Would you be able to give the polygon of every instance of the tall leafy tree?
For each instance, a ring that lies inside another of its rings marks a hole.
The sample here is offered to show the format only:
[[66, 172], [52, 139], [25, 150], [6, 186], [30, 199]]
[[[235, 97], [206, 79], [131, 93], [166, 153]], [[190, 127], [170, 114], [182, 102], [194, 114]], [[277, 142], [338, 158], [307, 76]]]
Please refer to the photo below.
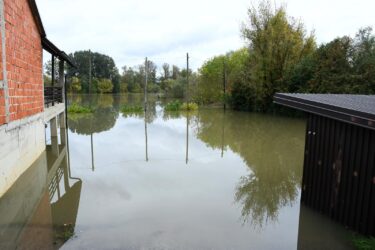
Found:
[[316, 46], [313, 34], [307, 35], [303, 24], [295, 19], [288, 16], [284, 7], [273, 9], [268, 1], [260, 2], [259, 8], [252, 7], [248, 11], [248, 23], [243, 25], [242, 32], [243, 36], [247, 42], [249, 50], [249, 75], [251, 75], [251, 83], [256, 93], [257, 98], [256, 103], [256, 109], [267, 110], [271, 106], [274, 93], [278, 91], [282, 91], [286, 89], [283, 81], [287, 71], [306, 56], [313, 53]]
[[[88, 93], [89, 89], [89, 81], [90, 67], [92, 79], [109, 79], [112, 83], [114, 87], [113, 90], [115, 92], [119, 92], [120, 88], [120, 76], [117, 68], [113, 59], [106, 55], [95, 52], [85, 51], [77, 51], [70, 55], [75, 62], [77, 66], [77, 77], [81, 80], [82, 89], [84, 93]], [[71, 68], [68, 68], [68, 75], [71, 71], [75, 70]], [[91, 67], [89, 66], [91, 62]]]

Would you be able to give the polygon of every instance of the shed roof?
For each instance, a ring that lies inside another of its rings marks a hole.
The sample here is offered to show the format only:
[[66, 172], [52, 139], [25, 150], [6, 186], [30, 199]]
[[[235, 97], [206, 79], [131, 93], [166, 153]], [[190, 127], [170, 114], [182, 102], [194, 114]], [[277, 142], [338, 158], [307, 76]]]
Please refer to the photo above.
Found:
[[301, 94], [277, 93], [274, 97], [274, 102], [286, 106], [307, 112], [327, 117], [338, 120], [372, 129], [375, 129], [375, 95], [359, 95], [337, 94]]
[[70, 57], [63, 51], [62, 51], [55, 46], [52, 42], [47, 39], [46, 33], [39, 13], [35, 0], [28, 0], [28, 3], [33, 16], [35, 22], [37, 26], [39, 33], [41, 37], [42, 45], [43, 49], [44, 49], [53, 55], [66, 62], [72, 67], [76, 67], [74, 63]]

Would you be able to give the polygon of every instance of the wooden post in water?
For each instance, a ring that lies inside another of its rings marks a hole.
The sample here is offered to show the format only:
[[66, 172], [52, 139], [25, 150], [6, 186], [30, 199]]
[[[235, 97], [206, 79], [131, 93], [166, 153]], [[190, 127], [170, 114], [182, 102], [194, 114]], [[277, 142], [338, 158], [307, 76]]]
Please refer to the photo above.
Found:
[[[147, 92], [148, 76], [148, 59], [146, 56], [145, 63], [145, 79], [144, 94], [144, 109], [146, 113], [147, 107]], [[146, 117], [146, 114], [145, 115]]]

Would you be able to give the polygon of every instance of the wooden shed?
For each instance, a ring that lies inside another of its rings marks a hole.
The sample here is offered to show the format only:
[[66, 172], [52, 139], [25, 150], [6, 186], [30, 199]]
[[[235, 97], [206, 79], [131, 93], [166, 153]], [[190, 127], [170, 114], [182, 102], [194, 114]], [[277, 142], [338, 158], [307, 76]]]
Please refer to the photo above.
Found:
[[278, 104], [307, 112], [308, 116], [306, 132], [304, 167], [303, 174], [301, 203], [323, 213], [347, 227], [365, 235], [375, 236], [375, 96], [357, 95], [323, 94], [291, 94], [279, 93], [274, 96], [274, 102]]

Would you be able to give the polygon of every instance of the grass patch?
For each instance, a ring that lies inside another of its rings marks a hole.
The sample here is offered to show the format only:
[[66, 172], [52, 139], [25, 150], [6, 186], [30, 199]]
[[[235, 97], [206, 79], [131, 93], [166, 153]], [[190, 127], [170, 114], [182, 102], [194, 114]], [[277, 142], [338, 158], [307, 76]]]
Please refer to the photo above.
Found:
[[369, 238], [361, 236], [355, 236], [352, 241], [356, 249], [361, 250], [375, 250], [375, 238], [371, 237]]
[[83, 114], [93, 113], [93, 110], [91, 108], [79, 105], [79, 104], [74, 103], [72, 104], [68, 107], [68, 113]]
[[166, 111], [193, 111], [198, 110], [198, 104], [192, 102], [188, 103], [183, 103], [178, 100], [177, 100], [167, 103], [164, 109]]
[[120, 109], [121, 112], [124, 113], [140, 113], [144, 111], [144, 108], [142, 106], [132, 105], [123, 105]]

